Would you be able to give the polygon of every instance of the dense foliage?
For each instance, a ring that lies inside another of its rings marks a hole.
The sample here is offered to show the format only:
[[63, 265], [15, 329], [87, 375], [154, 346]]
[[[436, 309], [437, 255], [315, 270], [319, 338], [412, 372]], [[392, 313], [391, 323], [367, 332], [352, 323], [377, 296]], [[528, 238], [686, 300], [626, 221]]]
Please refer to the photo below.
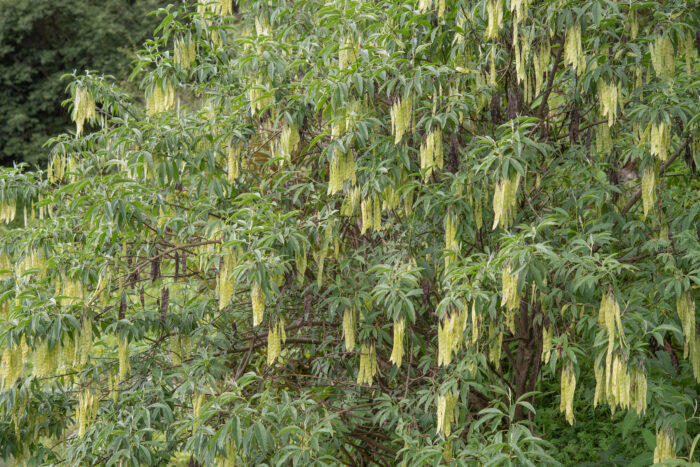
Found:
[[523, 465], [585, 462], [630, 465], [698, 459], [700, 352], [696, 307], [700, 278], [700, 183], [696, 175], [700, 147], [698, 73], [698, 11], [687, 1], [633, 2], [603, 0], [316, 1], [252, 1], [238, 6], [227, 1], [173, 6], [159, 12], [162, 22], [139, 55], [133, 78], [143, 92], [134, 96], [101, 76], [77, 74], [70, 87], [70, 113], [77, 130], [53, 139], [48, 171], [5, 169], [0, 175], [0, 216], [11, 224], [2, 233], [0, 455], [37, 464], [88, 465], [235, 465], [438, 465]]
[[[0, 122], [0, 164], [10, 166], [15, 162], [40, 163], [45, 166], [47, 152], [42, 147], [49, 138], [70, 129], [70, 120], [61, 107], [61, 102], [70, 97], [65, 92], [66, 82], [61, 76], [76, 70], [81, 73], [88, 69], [96, 69], [113, 75], [118, 80], [124, 80], [128, 75], [128, 64], [145, 39], [150, 36], [158, 20], [146, 13], [168, 3], [161, 0], [100, 0], [46, 0], [28, 1], [0, 0]], [[131, 50], [132, 56], [126, 55], [125, 50]]]

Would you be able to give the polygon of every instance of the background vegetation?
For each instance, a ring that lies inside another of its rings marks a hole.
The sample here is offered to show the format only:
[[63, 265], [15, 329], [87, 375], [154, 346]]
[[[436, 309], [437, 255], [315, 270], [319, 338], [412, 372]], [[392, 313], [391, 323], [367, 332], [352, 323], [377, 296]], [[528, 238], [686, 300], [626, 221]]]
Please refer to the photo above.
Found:
[[153, 0], [109, 0], [101, 1], [79, 0], [52, 0], [23, 1], [1, 0], [0, 5], [0, 122], [0, 164], [10, 166], [14, 162], [40, 163], [45, 166], [48, 150], [42, 147], [48, 139], [69, 129], [70, 120], [61, 103], [70, 96], [64, 92], [68, 82], [60, 79], [62, 75], [76, 71], [83, 74], [87, 70], [98, 70], [102, 73], [113, 75], [116, 82], [124, 81], [129, 73], [129, 64], [145, 39], [150, 37], [158, 19], [146, 14], [168, 2]]
[[33, 464], [90, 465], [517, 465], [698, 465], [700, 350], [696, 307], [700, 279], [699, 82], [698, 9], [687, 1], [628, 2], [596, 0], [274, 1], [172, 5], [158, 12], [160, 23], [138, 54], [130, 91], [99, 74], [76, 72], [69, 87], [72, 129], [51, 139], [48, 169], [8, 168], [0, 171], [0, 219], [9, 224], [0, 233], [0, 366], [0, 456]]

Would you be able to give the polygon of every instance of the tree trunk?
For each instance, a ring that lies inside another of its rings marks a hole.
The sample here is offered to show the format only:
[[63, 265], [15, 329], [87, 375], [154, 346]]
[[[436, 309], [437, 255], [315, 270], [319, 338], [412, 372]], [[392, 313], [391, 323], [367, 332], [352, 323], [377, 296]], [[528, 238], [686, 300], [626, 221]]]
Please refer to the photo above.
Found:
[[[524, 394], [534, 390], [541, 366], [542, 342], [542, 322], [536, 323], [535, 318], [542, 313], [538, 304], [530, 305], [525, 297], [521, 302], [516, 324], [516, 336], [518, 344], [513, 372], [515, 381], [516, 401]], [[515, 412], [515, 421], [519, 421], [525, 418], [523, 405], [517, 405]]]

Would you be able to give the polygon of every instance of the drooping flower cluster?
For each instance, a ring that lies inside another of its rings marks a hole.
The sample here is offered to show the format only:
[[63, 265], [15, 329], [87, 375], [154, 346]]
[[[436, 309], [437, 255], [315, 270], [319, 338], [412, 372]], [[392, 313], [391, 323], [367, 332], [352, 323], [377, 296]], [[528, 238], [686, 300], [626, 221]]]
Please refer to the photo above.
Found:
[[573, 412], [573, 403], [576, 386], [576, 377], [572, 362], [568, 361], [563, 367], [561, 375], [561, 388], [560, 411], [566, 414], [566, 421], [573, 425], [575, 418]]
[[660, 76], [669, 78], [673, 76], [675, 69], [675, 57], [673, 45], [669, 34], [657, 36], [655, 41], [651, 44], [649, 46], [651, 62], [655, 72]]
[[410, 96], [405, 98], [397, 100], [393, 105], [390, 112], [391, 118], [391, 122], [392, 134], [395, 138], [395, 144], [398, 144], [401, 140], [404, 134], [412, 131], [413, 122], [412, 99]]
[[517, 191], [518, 191], [521, 177], [519, 173], [515, 173], [507, 179], [500, 178], [496, 185], [493, 198], [494, 220], [492, 230], [497, 228], [500, 224], [505, 229], [509, 228], [514, 223], [517, 204]]
[[575, 22], [567, 29], [564, 53], [564, 60], [567, 65], [571, 65], [577, 74], [581, 74], [585, 68], [586, 62], [582, 47], [581, 30], [580, 23]]
[[424, 173], [424, 181], [428, 180], [433, 172], [434, 168], [443, 169], [444, 160], [442, 138], [442, 132], [438, 127], [436, 129], [428, 133], [424, 142], [420, 148], [420, 163], [421, 169]]
[[448, 366], [452, 360], [452, 355], [461, 349], [463, 335], [466, 325], [468, 314], [467, 310], [452, 313], [441, 322], [438, 323], [438, 366]]
[[389, 360], [397, 366], [401, 367], [402, 360], [404, 353], [403, 339], [405, 330], [405, 320], [402, 318], [394, 321], [393, 332], [393, 345], [392, 352]]
[[360, 365], [357, 380], [357, 384], [366, 384], [371, 386], [373, 382], [373, 379], [378, 370], [376, 355], [375, 344], [373, 343], [368, 346], [367, 344], [362, 344], [360, 359]]
[[74, 91], [74, 96], [73, 111], [71, 117], [76, 124], [76, 136], [80, 136], [83, 131], [85, 121], [96, 118], [96, 105], [94, 97], [87, 88], [81, 85], [77, 85]]
[[656, 438], [656, 446], [654, 452], [654, 464], [665, 462], [667, 460], [674, 459], [676, 452], [676, 441], [674, 432], [669, 428], [662, 428], [657, 431]]
[[227, 249], [222, 258], [219, 273], [218, 289], [219, 295], [219, 310], [223, 310], [228, 304], [233, 296], [235, 285], [232, 275], [237, 262], [235, 253], [233, 249]]
[[16, 215], [16, 201], [9, 199], [4, 200], [0, 201], [0, 221], [6, 223], [10, 223], [15, 219]]
[[146, 98], [147, 110], [149, 115], [153, 115], [173, 109], [175, 102], [175, 89], [172, 83], [168, 80], [165, 80], [161, 83], [155, 83], [147, 93]]
[[333, 150], [333, 155], [329, 170], [329, 180], [327, 194], [332, 195], [341, 190], [345, 181], [350, 179], [353, 186], [355, 183], [355, 164], [353, 152], [349, 149], [343, 152], [337, 149], [337, 147]]
[[519, 274], [517, 270], [514, 274], [510, 264], [506, 264], [503, 269], [502, 278], [502, 293], [501, 306], [506, 308], [506, 321], [510, 330], [514, 335], [515, 331], [515, 326], [514, 321], [515, 311], [519, 308], [520, 298], [517, 287]]
[[457, 397], [454, 392], [449, 392], [446, 394], [438, 396], [437, 409], [437, 432], [438, 434], [442, 433], [443, 437], [447, 438], [450, 434], [452, 425], [456, 420], [456, 409]]
[[183, 69], [189, 69], [196, 58], [195, 42], [187, 38], [180, 37], [175, 40], [174, 47], [174, 61], [176, 65]]
[[343, 331], [345, 346], [347, 352], [352, 352], [355, 347], [356, 317], [356, 313], [354, 307], [348, 307], [344, 309], [343, 318]]
[[656, 122], [652, 125], [651, 130], [650, 143], [651, 141], [651, 154], [657, 156], [662, 161], [666, 161], [668, 158], [668, 149], [670, 145], [670, 127], [666, 122], [662, 121], [660, 122]]
[[618, 105], [621, 101], [620, 96], [621, 88], [618, 88], [614, 82], [609, 84], [603, 80], [599, 80], [598, 85], [598, 93], [600, 109], [600, 114], [608, 119], [608, 126], [612, 127], [615, 123], [617, 117]]
[[643, 170], [642, 181], [642, 199], [644, 216], [646, 217], [653, 208], [654, 204], [656, 201], [657, 179], [657, 174], [655, 166], [652, 164], [647, 164]]
[[487, 9], [488, 23], [485, 32], [485, 39], [496, 39], [503, 22], [503, 13], [502, 2], [498, 0], [487, 0]]
[[268, 365], [272, 365], [281, 353], [281, 344], [286, 343], [286, 334], [284, 326], [284, 321], [280, 318], [268, 331], [267, 360]]
[[266, 298], [263, 290], [258, 284], [254, 282], [251, 287], [251, 299], [253, 311], [253, 326], [258, 326], [262, 321], [264, 315]]

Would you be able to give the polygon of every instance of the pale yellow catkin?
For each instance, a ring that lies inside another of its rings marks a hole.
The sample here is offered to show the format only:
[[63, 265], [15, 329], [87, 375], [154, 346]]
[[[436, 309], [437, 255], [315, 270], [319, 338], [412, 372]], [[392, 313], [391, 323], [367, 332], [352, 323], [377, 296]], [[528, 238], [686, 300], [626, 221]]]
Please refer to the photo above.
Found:
[[438, 366], [448, 366], [452, 360], [452, 354], [454, 346], [455, 329], [455, 319], [454, 314], [445, 318], [442, 322], [438, 322]]
[[283, 320], [280, 318], [268, 331], [267, 361], [268, 365], [272, 365], [274, 363], [281, 353], [281, 344], [286, 341], [286, 334]]
[[204, 407], [206, 400], [206, 395], [203, 391], [196, 390], [192, 397], [193, 418], [195, 419], [193, 429], [194, 433], [200, 425], [200, 420], [198, 420], [200, 416], [202, 408]]
[[191, 68], [192, 64], [196, 58], [195, 44], [191, 39], [179, 37], [175, 40], [174, 47], [174, 63], [181, 68], [185, 70]]
[[662, 428], [656, 432], [656, 446], [654, 452], [654, 465], [675, 458], [676, 446], [675, 436], [673, 432], [670, 428]]
[[662, 34], [656, 38], [654, 42], [649, 44], [651, 63], [655, 72], [659, 75], [668, 78], [673, 77], [675, 69], [675, 63], [676, 59], [672, 42], [670, 36], [667, 34]]
[[473, 301], [471, 310], [472, 328], [472, 336], [471, 343], [475, 345], [478, 341], [479, 335], [479, 326], [478, 317], [476, 311], [476, 303], [477, 302]]
[[503, 22], [503, 13], [502, 2], [499, 0], [487, 0], [486, 4], [487, 6], [487, 12], [488, 20], [487, 27], [485, 31], [485, 39], [496, 39], [500, 28]]
[[494, 220], [492, 230], [496, 229], [500, 224], [505, 229], [509, 228], [513, 223], [515, 218], [515, 212], [517, 205], [517, 193], [519, 188], [521, 176], [517, 172], [506, 179], [500, 178], [496, 185], [493, 198]]
[[404, 134], [411, 131], [413, 122], [412, 97], [409, 96], [402, 99], [398, 99], [393, 105], [390, 112], [392, 133], [395, 138], [395, 144], [398, 144], [401, 140]]
[[401, 367], [402, 360], [404, 353], [403, 339], [405, 330], [405, 321], [402, 317], [394, 322], [393, 331], [393, 345], [392, 352], [389, 360], [397, 366]]
[[421, 171], [424, 172], [424, 181], [427, 182], [435, 169], [442, 169], [444, 164], [444, 154], [441, 129], [437, 128], [428, 133], [420, 148], [420, 161]]
[[78, 362], [80, 368], [84, 368], [87, 363], [93, 347], [93, 327], [92, 320], [89, 316], [85, 316], [83, 319], [78, 343], [76, 351], [79, 352], [79, 358]]
[[646, 217], [653, 208], [656, 201], [657, 179], [656, 169], [653, 164], [648, 164], [644, 167], [642, 179], [642, 197], [644, 217]]
[[345, 182], [350, 180], [352, 185], [354, 185], [356, 180], [354, 156], [352, 151], [348, 150], [344, 152], [334, 150], [332, 160], [329, 169], [329, 180], [327, 192], [329, 196], [334, 194], [342, 189]]
[[16, 214], [16, 201], [9, 199], [3, 199], [0, 203], [0, 221], [7, 223], [14, 221]]
[[266, 298], [264, 293], [261, 287], [257, 283], [253, 283], [251, 287], [251, 298], [253, 313], [253, 326], [258, 326], [262, 321], [264, 315]]
[[503, 333], [496, 322], [492, 320], [490, 323], [488, 336], [489, 342], [489, 347], [488, 360], [493, 364], [496, 369], [500, 369], [500, 364], [502, 349], [503, 337]]
[[344, 309], [343, 318], [343, 331], [345, 346], [347, 352], [352, 352], [355, 347], [356, 317], [356, 313], [354, 307], [348, 307]]
[[307, 267], [307, 251], [306, 244], [302, 242], [301, 247], [301, 252], [297, 251], [294, 252], [295, 258], [295, 262], [297, 274], [297, 281], [299, 285], [303, 285], [305, 278], [305, 274]]
[[438, 396], [437, 407], [437, 425], [436, 430], [438, 434], [442, 434], [446, 438], [450, 436], [452, 424], [456, 421], [456, 409], [457, 397], [454, 392], [448, 392], [447, 394]]
[[229, 303], [234, 294], [235, 284], [232, 275], [237, 262], [235, 253], [233, 249], [226, 249], [223, 253], [221, 260], [218, 282], [219, 302], [219, 310], [223, 310]]
[[96, 416], [99, 409], [99, 396], [95, 394], [93, 390], [89, 388], [85, 388], [78, 397], [78, 406], [76, 410], [76, 420], [78, 424], [78, 436], [80, 437], [84, 436], [86, 430], [90, 422], [95, 419]]
[[517, 286], [519, 274], [518, 271], [513, 272], [510, 264], [506, 264], [503, 268], [502, 277], [502, 295], [501, 306], [503, 306], [510, 312], [517, 310], [519, 306], [520, 299]]
[[218, 456], [216, 463], [217, 467], [236, 467], [237, 463], [237, 453], [236, 445], [233, 439], [230, 439], [226, 444], [225, 451], [222, 455]]
[[632, 406], [636, 411], [639, 416], [646, 412], [647, 404], [647, 383], [646, 376], [643, 370], [634, 365], [633, 365], [631, 373], [631, 400]]
[[197, 8], [197, 12], [201, 15], [206, 15], [208, 11], [214, 14], [223, 16], [232, 14], [232, 7], [231, 0], [206, 0], [198, 4]]
[[579, 23], [575, 22], [567, 29], [564, 53], [564, 60], [567, 65], [571, 65], [576, 73], [580, 75], [585, 68], [586, 62], [582, 47], [581, 32], [581, 28]]
[[553, 329], [552, 325], [547, 327], [543, 327], [543, 343], [541, 359], [544, 364], [548, 364], [551, 356], [552, 345], [553, 333]]
[[600, 114], [608, 119], [608, 126], [612, 127], [617, 119], [618, 109], [619, 92], [615, 83], [608, 83], [603, 80], [598, 80], [598, 95], [600, 110]]
[[74, 98], [73, 111], [71, 117], [76, 124], [76, 136], [81, 136], [84, 126], [85, 121], [97, 118], [96, 117], [96, 106], [94, 97], [86, 87], [82, 85], [77, 85], [74, 90]]
[[241, 154], [242, 148], [240, 144], [236, 143], [231, 143], [227, 149], [227, 179], [229, 183], [233, 183], [240, 176]]
[[119, 380], [122, 381], [126, 379], [128, 375], [130, 370], [129, 353], [129, 342], [127, 337], [122, 338], [118, 337], [118, 349], [119, 371]]
[[338, 68], [341, 70], [345, 70], [355, 63], [357, 57], [356, 46], [355, 41], [350, 38], [346, 36], [341, 36], [339, 43]]
[[692, 290], [686, 290], [676, 299], [676, 310], [680, 320], [685, 342], [684, 345], [684, 358], [686, 358], [693, 353], [692, 351], [695, 344], [696, 331], [695, 318], [695, 302], [692, 295]]
[[373, 342], [371, 345], [363, 344], [361, 351], [360, 362], [360, 368], [358, 373], [357, 384], [363, 384], [372, 385], [374, 376], [376, 375], [378, 369], [376, 356], [375, 346]]
[[668, 150], [670, 146], [670, 126], [664, 121], [652, 123], [650, 140], [651, 144], [651, 154], [658, 157], [662, 161], [666, 161], [668, 158]]
[[560, 411], [565, 413], [567, 422], [573, 425], [575, 419], [573, 411], [573, 407], [574, 395], [576, 387], [576, 378], [572, 362], [568, 361], [563, 367], [561, 375], [561, 388]]
[[445, 221], [445, 250], [449, 250], [445, 252], [445, 268], [447, 269], [454, 259], [456, 254], [459, 250], [459, 244], [457, 238], [457, 218], [452, 212], [448, 212]]
[[153, 115], [173, 109], [175, 101], [175, 89], [171, 81], [167, 80], [161, 83], [155, 83], [149, 90], [146, 95], [147, 110], [149, 115]]

